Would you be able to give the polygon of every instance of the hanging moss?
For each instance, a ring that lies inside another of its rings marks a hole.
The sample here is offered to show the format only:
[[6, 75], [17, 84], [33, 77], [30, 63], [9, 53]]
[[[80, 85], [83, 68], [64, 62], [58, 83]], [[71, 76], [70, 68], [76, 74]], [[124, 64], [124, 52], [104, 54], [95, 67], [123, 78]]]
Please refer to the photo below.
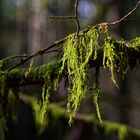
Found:
[[96, 67], [95, 81], [94, 85], [93, 94], [93, 103], [95, 104], [96, 112], [98, 118], [101, 124], [102, 124], [101, 114], [100, 111], [99, 104], [101, 92], [101, 89], [99, 85], [99, 77], [100, 71], [99, 67]]
[[111, 78], [115, 85], [118, 87], [117, 83], [115, 79], [115, 71], [120, 72], [122, 73], [122, 77], [128, 70], [129, 66], [128, 62], [129, 60], [128, 54], [128, 50], [126, 46], [125, 47], [125, 42], [123, 41], [117, 41], [112, 38], [113, 37], [107, 37], [109, 38], [105, 39], [104, 49], [103, 60], [103, 64], [104, 68], [108, 67], [111, 72], [111, 76], [112, 76]]
[[[132, 40], [132, 41], [128, 43], [122, 40], [118, 41], [114, 39], [111, 37], [107, 37], [105, 40], [104, 48], [103, 60], [103, 64], [104, 68], [108, 67], [111, 72], [112, 80], [115, 84], [117, 86], [118, 86], [116, 81], [115, 78], [115, 72], [121, 73], [123, 77], [129, 69], [130, 67], [131, 69], [134, 68], [136, 66], [137, 60], [139, 63], [139, 59], [136, 57], [135, 56], [138, 51], [139, 53], [140, 42], [140, 38], [136, 38]], [[132, 56], [133, 55], [133, 58], [129, 58]], [[135, 55], [134, 53], [135, 51]], [[133, 54], [132, 53], [133, 51]], [[132, 59], [134, 60], [131, 60]]]
[[[73, 34], [69, 36], [64, 44], [64, 52], [63, 56], [61, 60], [52, 62], [46, 65], [41, 66], [36, 68], [32, 68], [33, 62], [33, 58], [28, 69], [15, 69], [10, 71], [6, 71], [4, 75], [2, 71], [0, 71], [0, 93], [1, 91], [0, 99], [1, 103], [3, 102], [3, 96], [6, 89], [5, 87], [7, 80], [14, 80], [15, 83], [21, 85], [27, 82], [33, 81], [38, 81], [44, 84], [42, 90], [42, 104], [39, 117], [40, 121], [38, 122], [42, 125], [45, 125], [46, 115], [48, 107], [50, 92], [51, 89], [57, 89], [59, 80], [62, 74], [67, 74], [69, 81], [68, 96], [67, 111], [69, 115], [69, 124], [73, 123], [72, 122], [73, 118], [79, 109], [81, 102], [85, 96], [87, 88], [87, 82], [88, 76], [87, 76], [89, 65], [89, 60], [92, 59], [96, 60], [97, 58], [99, 48], [98, 43], [98, 37], [99, 33], [102, 33], [102, 30], [106, 31], [106, 28], [102, 29], [103, 26], [99, 26], [99, 32], [98, 29], [93, 27], [88, 29], [89, 30], [78, 35]], [[139, 51], [138, 46], [140, 46], [140, 38], [133, 39], [128, 45], [125, 41], [121, 40], [122, 41], [117, 41], [111, 37], [107, 37], [105, 40], [105, 43], [103, 47], [103, 66], [111, 71], [112, 80], [118, 87], [115, 77], [115, 71], [122, 73], [122, 75], [126, 74], [130, 66], [129, 57], [129, 53], [130, 55], [129, 49]], [[101, 88], [100, 90], [99, 84], [96, 79], [94, 90], [94, 97], [93, 99], [99, 121], [102, 123], [100, 110], [99, 107], [99, 99], [101, 92]], [[126, 129], [122, 127], [119, 132], [121, 139], [123, 139], [123, 135]], [[4, 65], [5, 59], [0, 62], [0, 68]], [[2, 103], [0, 105], [0, 112], [4, 112], [2, 109]], [[98, 74], [95, 79], [99, 78]], [[8, 96], [4, 96], [5, 100], [6, 98]]]
[[[42, 106], [40, 112], [40, 118], [39, 116], [40, 120], [39, 122], [40, 122], [39, 126], [40, 124], [40, 128], [44, 128], [44, 125], [45, 127], [47, 123], [46, 119], [47, 115], [46, 117], [47, 114], [49, 101], [50, 92], [50, 88], [51, 88], [49, 84], [44, 84], [42, 90]], [[43, 131], [43, 129], [40, 130]]]
[[99, 101], [101, 93], [101, 90], [96, 84], [94, 88], [93, 101], [95, 105], [96, 111], [96, 113], [101, 124], [102, 124], [101, 114], [100, 111], [99, 103], [100, 99]]
[[[60, 78], [59, 71], [59, 65], [60, 61], [55, 64], [55, 62], [52, 62], [46, 65], [42, 66], [42, 68], [40, 69], [35, 69], [30, 71], [30, 74], [34, 74], [32, 75], [35, 79], [36, 77], [36, 76], [40, 78], [43, 77], [44, 81], [44, 84], [42, 90], [42, 101], [40, 113], [39, 117], [40, 119], [39, 124], [42, 131], [44, 130], [44, 126], [46, 126], [47, 122], [46, 120], [48, 108], [49, 101], [50, 91], [52, 89], [56, 90], [58, 86], [59, 76]], [[39, 133], [41, 133], [40, 131]]]
[[87, 33], [80, 35], [82, 36], [71, 35], [67, 40], [64, 45], [64, 54], [62, 60], [62, 67], [60, 71], [61, 74], [65, 69], [66, 68], [68, 73], [69, 85], [68, 91], [69, 93], [68, 97], [67, 110], [70, 116], [69, 123], [70, 125], [72, 122], [72, 120], [79, 108], [81, 102], [85, 95], [87, 88], [87, 80], [88, 64], [89, 60], [93, 54], [95, 59], [97, 58], [98, 40], [98, 32], [95, 28], [91, 28]]

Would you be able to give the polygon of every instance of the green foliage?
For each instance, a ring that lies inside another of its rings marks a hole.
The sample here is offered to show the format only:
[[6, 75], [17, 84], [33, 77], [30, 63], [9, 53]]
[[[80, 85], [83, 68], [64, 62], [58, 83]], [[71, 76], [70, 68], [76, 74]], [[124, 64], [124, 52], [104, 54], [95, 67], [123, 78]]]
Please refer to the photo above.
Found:
[[64, 54], [62, 60], [62, 67], [60, 71], [61, 74], [65, 69], [66, 69], [68, 73], [69, 83], [69, 90], [68, 88], [69, 93], [68, 97], [67, 110], [70, 116], [69, 123], [70, 125], [72, 122], [72, 120], [79, 108], [81, 102], [85, 95], [87, 88], [87, 80], [88, 64], [89, 60], [93, 54], [94, 52], [94, 58], [95, 60], [97, 56], [98, 42], [98, 32], [95, 28], [91, 28], [87, 33], [80, 35], [82, 36], [71, 35], [67, 40], [64, 45]]

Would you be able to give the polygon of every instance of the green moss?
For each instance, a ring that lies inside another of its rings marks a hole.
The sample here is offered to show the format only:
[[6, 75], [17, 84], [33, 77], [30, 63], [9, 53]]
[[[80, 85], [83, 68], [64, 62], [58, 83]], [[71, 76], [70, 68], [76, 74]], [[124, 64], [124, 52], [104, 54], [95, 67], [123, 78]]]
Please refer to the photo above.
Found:
[[118, 73], [122, 73], [122, 77], [127, 72], [129, 68], [129, 64], [128, 61], [129, 63], [128, 50], [126, 46], [125, 47], [125, 42], [123, 41], [117, 41], [110, 37], [106, 38], [108, 39], [105, 39], [104, 49], [103, 60], [103, 64], [104, 68], [108, 67], [111, 72], [111, 78], [115, 85], [118, 87], [117, 83], [115, 79], [115, 72], [117, 71]]
[[86, 33], [81, 35], [82, 36], [71, 35], [67, 40], [64, 45], [64, 54], [62, 60], [62, 66], [60, 72], [61, 73], [66, 69], [68, 73], [69, 83], [69, 87], [68, 91], [69, 93], [68, 98], [67, 109], [69, 116], [70, 114], [69, 124], [73, 123], [72, 122], [72, 120], [79, 108], [82, 100], [85, 96], [85, 95], [87, 88], [87, 81], [88, 63], [90, 58], [94, 55], [94, 59], [98, 58], [97, 57], [98, 41], [98, 32], [96, 29], [92, 28]]
[[46, 124], [46, 115], [48, 108], [49, 100], [50, 92], [50, 88], [51, 88], [49, 84], [45, 84], [43, 85], [42, 94], [42, 105], [41, 109], [40, 114], [41, 117], [39, 118], [41, 119], [40, 122], [40, 123], [42, 126]]
[[0, 70], [0, 119], [5, 120], [4, 117], [4, 112], [6, 112], [5, 108], [3, 107], [4, 101], [4, 87], [6, 86], [5, 79], [5, 78], [2, 72]]
[[118, 130], [118, 134], [119, 140], [125, 140], [127, 136], [128, 132], [127, 127], [122, 125], [121, 125], [119, 129]]
[[99, 83], [100, 70], [99, 67], [96, 67], [95, 80], [93, 91], [93, 103], [95, 104], [96, 112], [98, 118], [101, 124], [102, 124], [101, 114], [100, 111], [99, 104], [101, 92], [101, 89]]
[[140, 37], [136, 37], [135, 39], [131, 40], [131, 41], [128, 45], [128, 47], [132, 47], [136, 49], [137, 51], [139, 47], [140, 49]]
[[127, 138], [129, 131], [129, 130], [128, 126], [122, 124], [114, 123], [107, 121], [105, 121], [104, 124], [104, 126], [103, 126], [105, 129], [106, 134], [110, 134], [114, 132], [117, 132], [119, 140], [125, 140]]
[[100, 114], [99, 100], [101, 93], [101, 89], [97, 86], [95, 84], [94, 90], [93, 101], [95, 105], [97, 115], [100, 122], [102, 125], [101, 112]]

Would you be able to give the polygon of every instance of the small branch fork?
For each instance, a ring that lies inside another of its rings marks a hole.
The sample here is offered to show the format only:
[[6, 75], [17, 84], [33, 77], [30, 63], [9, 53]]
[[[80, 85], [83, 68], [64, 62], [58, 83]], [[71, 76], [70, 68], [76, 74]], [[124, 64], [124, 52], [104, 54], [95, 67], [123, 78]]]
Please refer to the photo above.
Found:
[[80, 30], [80, 24], [78, 16], [78, 10], [79, 0], [75, 0], [75, 15], [73, 16], [51, 16], [50, 19], [75, 19], [76, 20], [77, 28], [77, 36], [79, 34]]
[[[68, 38], [70, 36], [68, 36], [64, 38], [55, 42], [51, 45], [42, 49], [43, 50], [40, 50], [35, 53], [24, 58], [25, 59], [21, 62], [20, 62], [9, 69], [10, 70], [11, 70], [23, 64], [27, 61], [36, 56], [45, 54], [46, 53], [53, 52], [53, 49], [51, 52], [50, 50], [57, 46], [59, 47], [59, 45], [64, 43]], [[120, 19], [116, 21], [110, 23], [106, 22], [98, 24], [94, 26], [96, 28], [103, 29], [101, 28], [105, 29], [112, 25], [115, 25], [120, 23], [124, 21], [125, 19], [136, 11], [140, 4], [140, 0], [139, 0], [132, 10], [129, 12], [124, 16]], [[63, 16], [65, 17], [61, 16], [51, 17], [51, 19], [76, 19], [77, 27], [77, 32], [75, 34], [79, 35], [80, 32], [86, 32], [90, 29], [89, 28], [83, 29], [85, 30], [80, 31], [80, 23], [78, 17], [78, 8], [79, 0], [75, 0], [75, 15], [73, 16]]]

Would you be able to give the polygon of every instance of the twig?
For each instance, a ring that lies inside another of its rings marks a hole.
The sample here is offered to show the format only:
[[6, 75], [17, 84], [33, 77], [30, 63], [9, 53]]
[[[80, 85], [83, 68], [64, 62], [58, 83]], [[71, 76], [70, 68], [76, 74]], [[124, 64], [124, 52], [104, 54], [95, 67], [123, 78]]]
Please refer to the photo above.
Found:
[[129, 16], [137, 9], [140, 4], [140, 0], [138, 2], [133, 9], [119, 20], [115, 21], [111, 23], [108, 24], [110, 25], [114, 25], [119, 23], [123, 21]]
[[75, 0], [75, 14], [77, 27], [77, 36], [79, 34], [80, 30], [80, 23], [78, 17], [78, 8], [79, 0]]
[[11, 59], [20, 58], [25, 58], [30, 56], [28, 55], [14, 55], [12, 56], [11, 56], [4, 58], [6, 61]]
[[67, 37], [62, 39], [58, 41], [57, 41], [53, 44], [48, 47], [38, 51], [34, 54], [33, 54], [26, 58], [21, 62], [15, 65], [8, 70], [11, 70], [23, 64], [27, 61], [36, 56], [41, 55], [49, 52], [47, 52], [47, 51], [55, 47], [55, 46], [59, 46], [59, 44], [61, 44], [65, 42], [65, 40], [69, 37]]
[[51, 16], [50, 19], [76, 19], [76, 16]]

